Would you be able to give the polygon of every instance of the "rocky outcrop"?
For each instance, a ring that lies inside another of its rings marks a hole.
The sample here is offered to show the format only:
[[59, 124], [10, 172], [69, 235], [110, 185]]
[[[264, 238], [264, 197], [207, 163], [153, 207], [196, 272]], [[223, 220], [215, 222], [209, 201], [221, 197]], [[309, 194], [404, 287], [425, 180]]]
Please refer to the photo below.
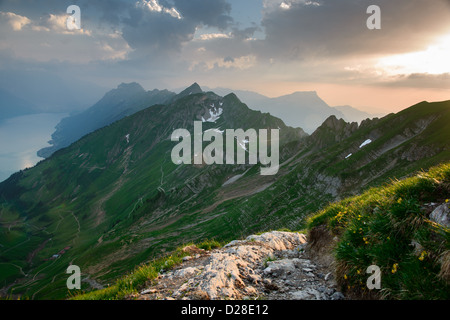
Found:
[[450, 228], [450, 204], [446, 203], [444, 203], [436, 208], [430, 215], [430, 219], [440, 225], [446, 228]]
[[306, 236], [298, 233], [282, 232], [275, 231], [259, 235], [253, 235], [243, 240], [234, 240], [222, 248], [207, 252], [195, 253], [191, 256], [185, 258], [183, 263], [175, 269], [161, 274], [153, 285], [144, 290], [135, 298], [145, 300], [198, 300], [253, 299], [262, 298], [272, 300], [331, 300], [344, 299], [343, 295], [337, 291], [332, 272], [308, 258]]

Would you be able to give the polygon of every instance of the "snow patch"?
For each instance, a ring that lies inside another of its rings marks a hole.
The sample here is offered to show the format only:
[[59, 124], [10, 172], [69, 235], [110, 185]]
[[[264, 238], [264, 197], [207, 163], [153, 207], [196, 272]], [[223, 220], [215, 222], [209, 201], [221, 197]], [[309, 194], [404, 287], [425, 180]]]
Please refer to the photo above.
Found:
[[222, 108], [218, 108], [214, 105], [216, 104], [211, 104], [210, 107], [211, 109], [209, 110], [210, 116], [208, 119], [204, 119], [204, 117], [202, 117], [202, 122], [210, 122], [215, 123], [220, 117], [223, 113], [223, 109]]
[[131, 142], [129, 141], [130, 135], [131, 134], [128, 134], [124, 137], [127, 139], [127, 143]]
[[347, 156], [345, 159], [351, 158], [350, 157], [354, 154], [351, 153], [348, 155]]
[[369, 139], [367, 140], [361, 144], [359, 148], [361, 149], [362, 148], [367, 145], [371, 144], [373, 142], [371, 141], [373, 140]]
[[250, 141], [247, 139], [245, 139], [241, 141], [238, 141], [238, 143], [242, 149], [245, 149], [243, 150], [248, 151], [247, 146], [245, 145], [249, 144]]
[[212, 128], [214, 129], [209, 129], [205, 131], [205, 133], [211, 131], [213, 131], [217, 133], [223, 134], [225, 132], [224, 130], [220, 130], [216, 128]]

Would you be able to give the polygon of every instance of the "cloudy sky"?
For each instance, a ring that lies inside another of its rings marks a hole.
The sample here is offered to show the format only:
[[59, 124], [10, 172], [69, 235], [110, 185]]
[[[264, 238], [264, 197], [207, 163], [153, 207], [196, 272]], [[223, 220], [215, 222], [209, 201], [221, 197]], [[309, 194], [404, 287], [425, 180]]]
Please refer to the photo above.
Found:
[[[57, 74], [66, 79], [87, 81], [112, 89], [122, 82], [138, 81], [147, 89], [173, 89], [187, 86], [194, 82], [211, 88], [218, 87], [255, 91], [271, 97], [299, 91], [315, 91], [330, 105], [349, 105], [369, 111], [397, 111], [423, 100], [434, 101], [450, 99], [450, 0], [191, 0], [0, 0], [0, 70], [38, 70]], [[67, 7], [73, 4], [81, 7], [81, 29], [72, 31], [67, 28]], [[381, 8], [381, 30], [369, 30], [366, 23], [370, 16], [366, 10], [372, 4]]]

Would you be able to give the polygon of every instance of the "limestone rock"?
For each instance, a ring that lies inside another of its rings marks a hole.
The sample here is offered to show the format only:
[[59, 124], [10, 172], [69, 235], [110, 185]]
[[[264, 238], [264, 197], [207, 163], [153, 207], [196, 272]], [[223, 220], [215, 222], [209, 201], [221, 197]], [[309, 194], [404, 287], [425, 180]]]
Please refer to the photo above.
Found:
[[222, 248], [207, 252], [191, 245], [182, 250], [192, 255], [189, 259], [183, 259], [183, 263], [170, 272], [166, 272], [157, 278], [157, 284], [141, 292], [139, 299], [213, 300], [238, 299], [253, 299], [262, 298], [270, 300], [335, 300], [345, 298], [342, 294], [336, 291], [336, 285], [331, 274], [328, 269], [324, 269], [311, 260], [307, 258], [305, 251], [307, 247], [306, 236], [298, 233], [274, 231], [258, 235], [252, 235], [243, 240], [234, 240]]
[[430, 218], [433, 221], [447, 228], [450, 228], [450, 211], [449, 204], [446, 203], [439, 206], [431, 213]]

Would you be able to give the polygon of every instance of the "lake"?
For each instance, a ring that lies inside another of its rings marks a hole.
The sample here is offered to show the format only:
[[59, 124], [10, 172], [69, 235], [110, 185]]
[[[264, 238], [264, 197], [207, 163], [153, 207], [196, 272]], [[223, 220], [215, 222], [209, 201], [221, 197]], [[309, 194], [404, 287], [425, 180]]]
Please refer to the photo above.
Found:
[[51, 135], [55, 130], [55, 126], [68, 114], [35, 114], [11, 118], [0, 122], [0, 182], [5, 180], [12, 174], [21, 170], [34, 166], [43, 159], [37, 156], [37, 151], [44, 147], [49, 146], [48, 141], [51, 140]]

